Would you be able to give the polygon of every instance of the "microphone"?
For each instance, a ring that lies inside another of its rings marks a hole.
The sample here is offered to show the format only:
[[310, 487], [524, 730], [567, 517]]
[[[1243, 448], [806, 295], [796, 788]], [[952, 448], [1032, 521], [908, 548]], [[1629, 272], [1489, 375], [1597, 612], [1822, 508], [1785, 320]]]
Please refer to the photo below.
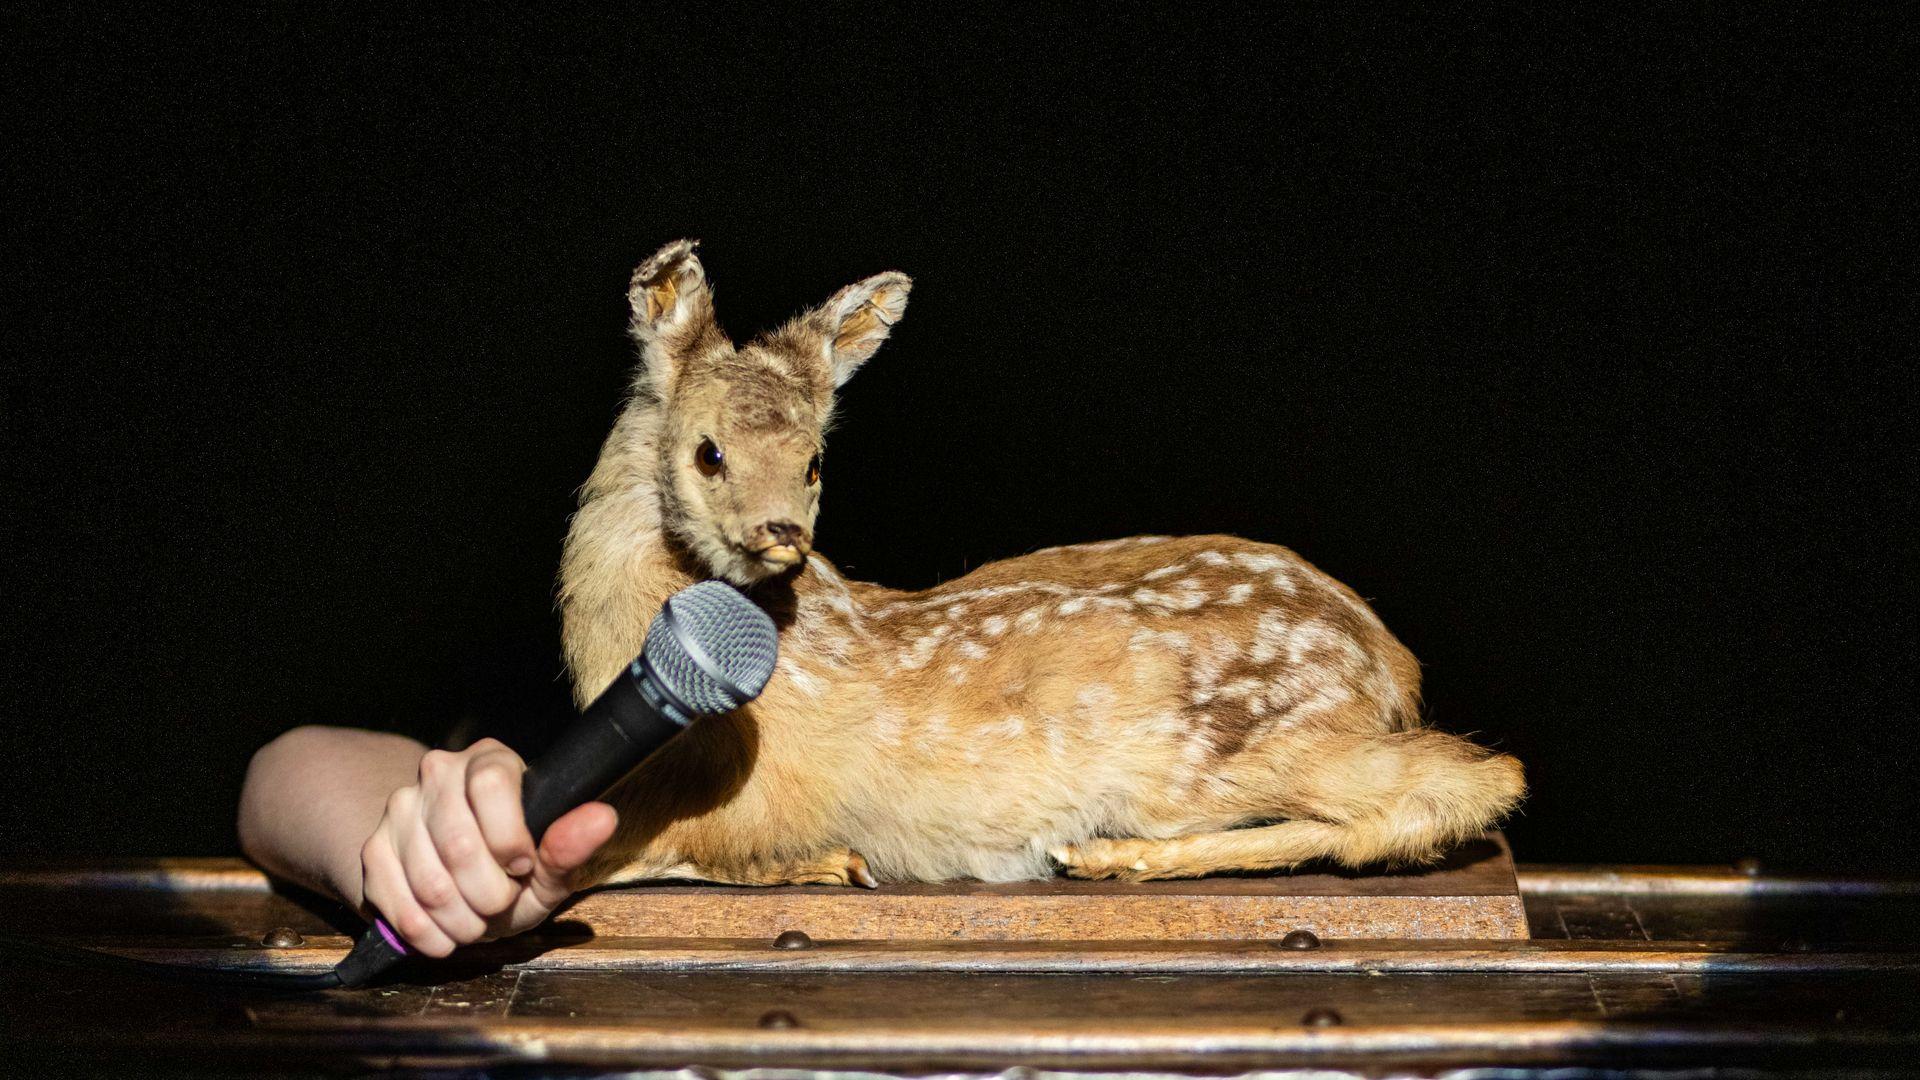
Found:
[[[649, 755], [698, 717], [732, 711], [757, 697], [771, 676], [777, 659], [777, 631], [767, 614], [723, 581], [701, 582], [670, 596], [649, 628], [642, 653], [523, 774], [522, 797], [527, 826], [537, 845], [547, 828], [564, 813], [604, 793]], [[404, 941], [378, 917], [331, 974], [344, 987], [360, 987], [408, 955]]]

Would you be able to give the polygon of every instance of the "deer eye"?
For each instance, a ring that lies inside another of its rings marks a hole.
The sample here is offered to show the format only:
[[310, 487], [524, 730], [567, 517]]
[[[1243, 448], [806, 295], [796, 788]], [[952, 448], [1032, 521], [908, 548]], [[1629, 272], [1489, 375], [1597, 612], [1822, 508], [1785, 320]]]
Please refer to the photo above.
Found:
[[810, 486], [818, 483], [821, 475], [822, 461], [821, 455], [817, 453], [809, 460], [806, 473], [806, 483]]
[[724, 460], [723, 454], [711, 439], [703, 439], [696, 448], [695, 461], [696, 467], [703, 476], [711, 478], [721, 471]]

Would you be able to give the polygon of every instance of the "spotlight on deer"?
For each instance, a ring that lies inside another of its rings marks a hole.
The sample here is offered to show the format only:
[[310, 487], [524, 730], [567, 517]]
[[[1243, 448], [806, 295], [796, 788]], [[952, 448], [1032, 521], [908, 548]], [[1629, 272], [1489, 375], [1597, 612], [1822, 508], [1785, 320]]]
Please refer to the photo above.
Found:
[[1525, 792], [1520, 763], [1419, 724], [1419, 665], [1356, 594], [1285, 548], [1226, 536], [1145, 536], [1060, 547], [998, 562], [921, 593], [845, 579], [813, 546], [824, 439], [836, 389], [872, 356], [904, 313], [911, 279], [889, 271], [848, 286], [819, 307], [740, 347], [715, 324], [712, 291], [692, 241], [676, 241], [641, 264], [631, 280], [632, 331], [643, 356], [633, 392], [584, 488], [562, 560], [560, 597], [566, 656], [576, 689], [589, 696], [632, 659], [664, 597], [702, 577], [722, 577], [746, 589], [783, 624], [779, 666], [760, 699], [734, 713], [700, 721], [608, 797], [620, 809], [620, 831], [584, 873], [584, 883], [678, 877], [744, 884], [1027, 879], [1054, 874], [1134, 880], [1288, 868], [1317, 859], [1353, 866], [1425, 862], [1496, 823]]

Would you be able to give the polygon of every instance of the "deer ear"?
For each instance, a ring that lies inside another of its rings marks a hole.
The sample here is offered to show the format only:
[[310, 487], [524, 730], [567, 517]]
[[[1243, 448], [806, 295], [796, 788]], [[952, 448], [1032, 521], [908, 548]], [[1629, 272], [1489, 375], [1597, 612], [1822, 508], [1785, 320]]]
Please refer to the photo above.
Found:
[[912, 282], [906, 274], [890, 271], [867, 278], [838, 292], [815, 312], [814, 320], [824, 334], [824, 352], [835, 386], [843, 385], [886, 339], [892, 327], [903, 315]]
[[710, 289], [703, 267], [695, 253], [699, 241], [684, 238], [664, 246], [635, 269], [629, 282], [630, 332], [642, 348], [643, 358], [657, 382], [663, 385], [671, 381], [677, 358], [711, 332], [717, 334]]

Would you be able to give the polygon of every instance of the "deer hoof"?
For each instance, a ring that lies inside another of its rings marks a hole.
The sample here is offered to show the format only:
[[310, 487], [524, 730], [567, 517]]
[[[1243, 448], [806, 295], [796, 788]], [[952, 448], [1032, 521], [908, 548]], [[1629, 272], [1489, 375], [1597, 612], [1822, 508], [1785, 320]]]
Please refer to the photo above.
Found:
[[1068, 876], [1089, 879], [1109, 879], [1131, 881], [1147, 880], [1157, 876], [1144, 854], [1144, 848], [1139, 840], [1092, 839], [1079, 844], [1061, 846], [1049, 849], [1049, 857], [1062, 868]]
[[826, 854], [804, 865], [784, 868], [755, 883], [765, 884], [857, 886], [870, 889], [878, 888], [878, 882], [864, 857], [850, 848]]

